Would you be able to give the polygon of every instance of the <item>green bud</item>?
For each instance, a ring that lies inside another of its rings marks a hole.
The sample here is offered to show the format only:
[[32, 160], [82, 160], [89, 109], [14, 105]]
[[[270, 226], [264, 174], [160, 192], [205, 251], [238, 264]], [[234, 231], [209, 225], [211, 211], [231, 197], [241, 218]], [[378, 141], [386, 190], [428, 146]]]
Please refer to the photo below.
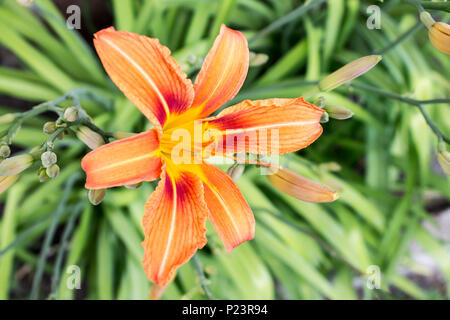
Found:
[[68, 121], [69, 122], [73, 122], [77, 120], [78, 120], [78, 109], [75, 107], [70, 107], [66, 109], [64, 113], [64, 120]]
[[321, 96], [314, 102], [314, 105], [318, 107], [319, 108], [324, 108], [326, 104], [326, 100], [325, 97]]
[[76, 134], [78, 138], [90, 148], [95, 149], [105, 144], [105, 142], [102, 136], [89, 128], [85, 126], [80, 126]]
[[318, 86], [321, 92], [328, 92], [364, 74], [373, 68], [378, 62], [382, 60], [382, 56], [378, 55], [371, 55], [360, 58], [349, 63], [326, 77], [319, 82]]
[[56, 124], [55, 122], [46, 122], [43, 127], [43, 132], [47, 134], [52, 134], [57, 129]]
[[106, 194], [106, 189], [90, 189], [88, 193], [88, 198], [91, 203], [92, 204], [96, 206], [102, 202]]
[[57, 162], [57, 156], [54, 152], [50, 151], [47, 151], [41, 154], [41, 160], [43, 167], [47, 168], [53, 165]]
[[327, 123], [329, 120], [329, 116], [327, 112], [323, 112], [320, 120], [320, 123]]
[[235, 163], [227, 170], [227, 174], [230, 176], [233, 181], [236, 181], [241, 177], [245, 170], [245, 165], [241, 164]]
[[1, 116], [0, 117], [0, 125], [4, 124], [8, 124], [14, 121], [16, 117], [14, 114], [10, 113], [6, 114], [5, 114]]
[[249, 62], [249, 66], [253, 67], [260, 66], [266, 64], [269, 58], [270, 57], [266, 54], [251, 52], [250, 51]]
[[38, 172], [39, 180], [41, 183], [46, 181], [50, 178], [49, 177], [46, 172], [46, 168], [40, 167], [42, 168], [39, 168]]
[[354, 113], [350, 110], [344, 107], [338, 106], [327, 106], [323, 108], [325, 109], [329, 116], [329, 117], [335, 119], [339, 120], [343, 120], [348, 119], [352, 117]]
[[136, 184], [132, 184], [126, 185], [124, 186], [128, 189], [132, 189], [133, 190], [139, 188], [142, 184], [142, 182]]
[[0, 176], [11, 176], [16, 175], [27, 169], [27, 168], [31, 166], [34, 160], [33, 158], [34, 157], [29, 154], [23, 154], [16, 156], [3, 160], [0, 164]]
[[53, 165], [49, 167], [46, 169], [46, 173], [49, 178], [55, 178], [59, 175], [60, 169], [58, 165], [57, 164], [53, 164]]
[[0, 157], [3, 158], [8, 158], [10, 156], [11, 152], [11, 151], [8, 145], [4, 144], [0, 146]]

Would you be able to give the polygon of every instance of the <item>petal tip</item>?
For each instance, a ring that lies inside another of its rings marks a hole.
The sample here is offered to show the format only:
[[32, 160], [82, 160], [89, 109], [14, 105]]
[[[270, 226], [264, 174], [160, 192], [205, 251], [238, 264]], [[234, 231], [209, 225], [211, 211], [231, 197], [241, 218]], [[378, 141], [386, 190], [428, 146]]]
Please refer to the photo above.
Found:
[[116, 27], [111, 26], [106, 28], [105, 28], [95, 33], [94, 34], [94, 39], [98, 39], [103, 35], [106, 33], [114, 32], [118, 31], [114, 28]]

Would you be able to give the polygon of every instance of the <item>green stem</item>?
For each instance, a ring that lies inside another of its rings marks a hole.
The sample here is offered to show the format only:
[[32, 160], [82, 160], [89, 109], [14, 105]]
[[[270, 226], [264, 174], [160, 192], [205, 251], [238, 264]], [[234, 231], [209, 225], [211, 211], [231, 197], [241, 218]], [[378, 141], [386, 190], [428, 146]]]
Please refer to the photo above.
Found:
[[196, 254], [192, 257], [192, 261], [199, 277], [200, 284], [205, 293], [206, 296], [211, 300], [216, 300], [216, 299], [210, 290], [209, 285], [209, 281], [206, 277], [197, 254]]
[[56, 258], [54, 270], [52, 279], [51, 284], [51, 292], [50, 298], [55, 300], [58, 295], [59, 281], [61, 272], [61, 268], [64, 254], [70, 235], [75, 225], [75, 222], [78, 216], [82, 211], [85, 204], [84, 202], [81, 202], [73, 208], [70, 218], [65, 227], [60, 244]]
[[416, 0], [403, 0], [406, 2], [412, 5], [416, 6], [416, 8], [417, 8], [419, 12], [421, 12], [425, 11], [424, 8], [420, 2]]
[[[107, 102], [88, 89], [86, 88], [78, 88], [68, 92], [65, 94], [53, 100], [39, 104], [27, 111], [21, 113], [17, 113], [16, 117], [8, 129], [0, 133], [0, 139], [6, 136], [6, 143], [10, 145], [11, 144], [16, 133], [26, 120], [33, 118], [43, 113], [50, 111], [56, 113], [59, 117], [60, 121], [62, 121], [63, 113], [63, 109], [57, 106], [61, 103], [67, 100], [72, 100], [74, 104], [81, 109], [82, 109], [79, 102], [83, 96], [92, 98], [95, 101], [101, 102], [107, 106]], [[107, 143], [109, 138], [113, 137], [112, 133], [105, 132], [90, 121], [89, 118], [84, 116], [77, 121], [69, 123], [66, 123], [66, 127], [57, 129], [43, 144], [43, 149], [49, 142], [53, 142], [60, 133], [69, 128], [75, 125], [85, 125], [102, 136]]]
[[421, 6], [426, 9], [443, 11], [448, 12], [450, 12], [450, 2], [438, 2], [424, 1], [420, 1]]
[[400, 101], [409, 104], [418, 108], [422, 114], [425, 120], [438, 139], [439, 140], [443, 140], [450, 144], [450, 138], [443, 133], [433, 121], [429, 116], [423, 107], [423, 105], [428, 104], [450, 103], [450, 99], [443, 98], [443, 99], [422, 100], [418, 100], [410, 98], [394, 93], [386, 91], [382, 89], [363, 84], [357, 83], [359, 84], [351, 84], [353, 87], [380, 95], [386, 97]]
[[444, 134], [432, 120], [427, 113], [424, 108], [421, 104], [418, 104], [417, 106], [422, 114], [425, 120], [433, 132], [434, 132], [437, 137], [439, 141], [443, 140], [447, 143], [450, 144], [450, 138]]
[[380, 55], [386, 54], [388, 51], [394, 48], [399, 44], [407, 39], [421, 28], [423, 24], [421, 23], [423, 22], [419, 21], [416, 24], [404, 33], [397, 39], [384, 48], [380, 50], [374, 52], [373, 54]]
[[37, 268], [33, 281], [31, 292], [30, 299], [34, 300], [38, 299], [40, 286], [44, 270], [46, 263], [48, 252], [57, 228], [59, 222], [62, 214], [67, 210], [66, 205], [69, 200], [70, 194], [74, 186], [75, 182], [79, 179], [81, 175], [79, 173], [75, 173], [69, 180], [66, 184], [61, 200], [57, 208], [53, 214], [51, 224], [46, 234], [43, 245], [41, 251]]

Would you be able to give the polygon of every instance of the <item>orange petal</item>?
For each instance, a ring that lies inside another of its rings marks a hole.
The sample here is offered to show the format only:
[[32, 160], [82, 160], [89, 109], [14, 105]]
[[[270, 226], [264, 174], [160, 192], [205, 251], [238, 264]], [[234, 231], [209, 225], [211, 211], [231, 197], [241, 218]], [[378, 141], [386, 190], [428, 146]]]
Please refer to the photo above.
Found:
[[247, 75], [249, 63], [249, 52], [247, 40], [241, 32], [233, 30], [222, 25], [219, 36], [216, 39], [213, 46], [207, 56], [194, 84], [195, 96], [193, 107], [201, 108], [199, 119], [208, 116], [234, 97], [238, 92], [242, 86]]
[[149, 181], [157, 179], [161, 172], [161, 159], [153, 153], [158, 149], [159, 145], [158, 137], [155, 129], [139, 134], [132, 137], [112, 142], [94, 150], [87, 154], [82, 160], [81, 165], [87, 176], [86, 188], [93, 189], [107, 188], [127, 184], [134, 184], [143, 181]]
[[218, 116], [204, 120], [211, 129], [211, 135], [217, 139], [216, 153], [237, 153], [246, 152], [256, 154], [283, 154], [292, 152], [308, 146], [318, 138], [322, 132], [320, 121], [321, 116], [324, 111], [307, 102], [301, 97], [296, 99], [273, 99], [252, 101], [246, 100], [221, 112]]
[[160, 44], [158, 40], [139, 35], [131, 32], [117, 31], [112, 27], [96, 32], [94, 43], [99, 56], [105, 69], [113, 81], [119, 88], [153, 124], [159, 131], [171, 113], [180, 113], [188, 109], [193, 101], [194, 93], [191, 82], [181, 70], [179, 66], [171, 56], [168, 48]]
[[172, 170], [166, 170], [161, 179], [156, 190], [151, 195], [146, 205], [143, 220], [145, 239], [142, 244], [144, 248], [144, 258], [143, 263], [145, 271], [149, 280], [155, 282], [161, 286], [165, 286], [173, 277], [177, 267], [187, 262], [195, 252], [206, 244], [205, 229], [207, 214], [207, 208], [203, 198], [203, 191], [201, 180], [195, 175], [191, 173]]
[[268, 176], [268, 178], [272, 185], [281, 191], [296, 198], [304, 201], [318, 203], [335, 201], [338, 197], [337, 193], [331, 190], [325, 186], [304, 177], [288, 169], [280, 169], [273, 174]]
[[252, 211], [237, 186], [227, 174], [212, 165], [204, 163], [202, 166], [202, 171], [204, 178], [204, 190], [205, 198], [209, 211], [209, 218], [214, 227], [224, 244], [226, 249], [230, 251], [245, 241], [253, 239], [255, 230], [255, 221]]

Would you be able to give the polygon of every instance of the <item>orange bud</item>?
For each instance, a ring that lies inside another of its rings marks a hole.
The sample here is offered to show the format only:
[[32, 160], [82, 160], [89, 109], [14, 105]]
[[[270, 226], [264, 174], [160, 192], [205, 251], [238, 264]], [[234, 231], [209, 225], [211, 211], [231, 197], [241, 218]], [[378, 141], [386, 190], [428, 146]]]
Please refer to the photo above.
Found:
[[322, 92], [328, 92], [364, 74], [370, 70], [382, 60], [382, 56], [378, 55], [370, 55], [355, 60], [347, 64], [331, 74], [327, 76], [319, 82], [318, 87]]
[[435, 22], [429, 30], [429, 38], [434, 47], [440, 51], [448, 55], [450, 55], [450, 25], [442, 22]]
[[274, 187], [283, 192], [300, 200], [317, 203], [324, 202], [330, 202], [335, 201], [338, 197], [337, 193], [325, 186], [302, 176], [288, 169], [280, 169], [275, 173], [268, 176], [269, 181]]

